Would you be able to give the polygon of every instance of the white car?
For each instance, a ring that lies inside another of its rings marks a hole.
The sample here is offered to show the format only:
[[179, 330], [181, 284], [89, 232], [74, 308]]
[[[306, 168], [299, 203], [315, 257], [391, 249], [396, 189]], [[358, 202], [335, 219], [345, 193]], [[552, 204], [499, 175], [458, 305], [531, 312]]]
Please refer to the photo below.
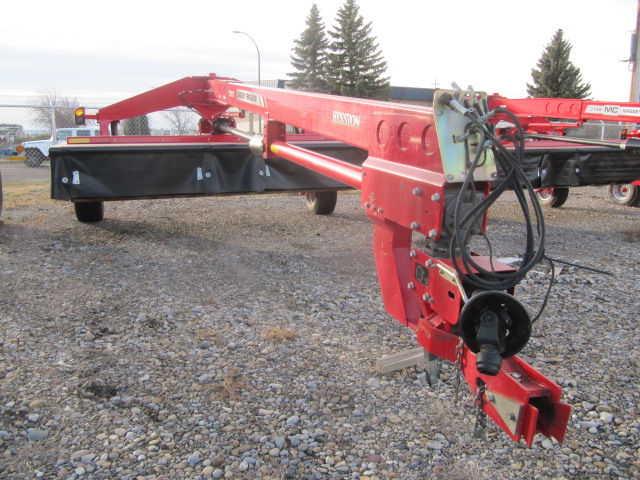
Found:
[[24, 148], [25, 164], [30, 167], [37, 167], [41, 165], [44, 160], [49, 160], [49, 149], [52, 145], [65, 142], [67, 137], [100, 136], [99, 126], [84, 126], [79, 127], [62, 128], [56, 129], [56, 136], [46, 140], [41, 140], [25, 142], [20, 145]]

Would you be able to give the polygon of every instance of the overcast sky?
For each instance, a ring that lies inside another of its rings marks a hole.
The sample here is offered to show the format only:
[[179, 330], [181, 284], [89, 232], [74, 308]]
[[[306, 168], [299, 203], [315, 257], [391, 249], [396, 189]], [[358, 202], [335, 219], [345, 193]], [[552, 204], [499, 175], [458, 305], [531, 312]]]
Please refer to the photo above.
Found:
[[[260, 50], [262, 79], [285, 79], [291, 70], [290, 55], [294, 42], [304, 30], [313, 0], [292, 0], [288, 2], [197, 0], [174, 2], [140, 0], [95, 2], [62, 2], [34, 0], [26, 2], [5, 2], [0, 29], [0, 94], [53, 90], [65, 95], [108, 94], [125, 97], [189, 76], [215, 73], [245, 81], [257, 80], [257, 50], [249, 38], [232, 31], [243, 30], [254, 39]], [[628, 62], [632, 32], [636, 26], [637, 0], [538, 0], [534, 2], [481, 0], [398, 0], [391, 2], [359, 0], [360, 12], [372, 28], [387, 63], [392, 85], [401, 86], [450, 88], [450, 82], [514, 98], [526, 97], [526, 85], [545, 47], [560, 27], [573, 47], [571, 59], [592, 86], [592, 98], [599, 100], [628, 101], [631, 78]], [[316, 0], [327, 28], [334, 26], [337, 11], [345, 0]]]

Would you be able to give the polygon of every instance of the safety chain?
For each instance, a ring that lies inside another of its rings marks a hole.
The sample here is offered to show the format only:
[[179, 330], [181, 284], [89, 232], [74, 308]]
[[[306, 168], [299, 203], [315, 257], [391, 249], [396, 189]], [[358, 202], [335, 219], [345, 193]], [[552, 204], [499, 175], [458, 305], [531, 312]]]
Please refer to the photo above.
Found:
[[481, 438], [486, 440], [487, 424], [487, 417], [485, 411], [483, 410], [484, 402], [483, 396], [485, 393], [486, 388], [486, 384], [482, 380], [478, 379], [478, 390], [475, 399], [476, 419], [474, 431], [474, 438]]
[[452, 384], [454, 388], [454, 392], [453, 403], [457, 406], [459, 402], [460, 393], [462, 382], [462, 358], [464, 351], [464, 343], [461, 337], [459, 344], [458, 344], [456, 348], [456, 360], [454, 366], [454, 377], [452, 381]]
[[[478, 438], [487, 439], [486, 435], [488, 426], [486, 413], [483, 409], [486, 386], [485, 382], [480, 379], [477, 379], [478, 390], [474, 400], [475, 408], [475, 417], [474, 438]], [[461, 391], [462, 379], [462, 359], [464, 352], [464, 343], [462, 338], [456, 348], [456, 360], [454, 366], [454, 376], [452, 382], [454, 389], [454, 393], [453, 400], [455, 406], [459, 405], [459, 399]]]

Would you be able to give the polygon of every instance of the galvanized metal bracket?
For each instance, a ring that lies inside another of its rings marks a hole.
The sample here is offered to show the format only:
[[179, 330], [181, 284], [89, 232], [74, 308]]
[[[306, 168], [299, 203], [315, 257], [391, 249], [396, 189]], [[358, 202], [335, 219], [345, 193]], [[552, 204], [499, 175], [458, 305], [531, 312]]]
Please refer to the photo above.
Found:
[[455, 269], [449, 266], [442, 263], [438, 263], [437, 266], [439, 272], [442, 277], [449, 282], [455, 285], [458, 289], [465, 304], [468, 302], [468, 297], [462, 285], [460, 278]]
[[509, 399], [503, 395], [487, 390], [485, 392], [487, 401], [492, 404], [494, 408], [507, 427], [514, 436], [518, 434], [521, 424], [522, 414], [524, 410], [524, 405], [518, 402]]

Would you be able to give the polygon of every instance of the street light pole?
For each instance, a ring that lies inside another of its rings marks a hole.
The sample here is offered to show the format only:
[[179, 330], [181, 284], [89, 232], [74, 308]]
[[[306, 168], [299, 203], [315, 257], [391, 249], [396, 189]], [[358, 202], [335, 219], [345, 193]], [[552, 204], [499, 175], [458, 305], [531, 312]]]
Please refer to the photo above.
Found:
[[256, 48], [258, 57], [258, 84], [260, 87], [261, 83], [261, 77], [260, 52], [257, 44], [253, 38], [248, 34], [244, 32], [240, 31], [235, 31], [232, 33], [237, 33], [246, 35], [254, 44]]
[[[254, 44], [256, 48], [258, 57], [258, 86], [261, 86], [261, 69], [260, 52], [257, 44], [253, 38], [248, 34], [245, 32], [239, 31], [235, 31], [232, 33], [237, 33], [246, 35]], [[262, 118], [263, 117], [259, 116], [259, 131], [262, 131]], [[253, 132], [253, 121], [252, 123], [251, 129]]]

